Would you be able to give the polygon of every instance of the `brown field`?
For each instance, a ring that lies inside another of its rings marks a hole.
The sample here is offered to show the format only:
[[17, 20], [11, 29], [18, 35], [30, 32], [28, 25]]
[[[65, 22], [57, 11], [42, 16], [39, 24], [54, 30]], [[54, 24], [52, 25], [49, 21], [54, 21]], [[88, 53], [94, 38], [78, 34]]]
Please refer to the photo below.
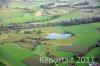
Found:
[[0, 12], [0, 14], [6, 14], [15, 13], [19, 11], [16, 9], [1, 9]]
[[88, 46], [66, 46], [62, 45], [58, 47], [58, 50], [63, 51], [65, 51], [77, 53], [84, 53], [85, 51], [86, 50], [90, 47]]

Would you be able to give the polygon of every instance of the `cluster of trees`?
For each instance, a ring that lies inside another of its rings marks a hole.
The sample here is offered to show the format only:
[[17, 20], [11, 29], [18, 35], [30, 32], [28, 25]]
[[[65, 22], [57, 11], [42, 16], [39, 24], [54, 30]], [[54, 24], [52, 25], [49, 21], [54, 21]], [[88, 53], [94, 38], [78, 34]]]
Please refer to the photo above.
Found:
[[[0, 31], [7, 30], [7, 29], [11, 29], [15, 30], [22, 29], [33, 28], [37, 28], [51, 26], [66, 26], [77, 25], [84, 24], [93, 23], [100, 22], [100, 17], [91, 17], [93, 18], [88, 18], [76, 19], [72, 19], [68, 21], [64, 21], [52, 23], [42, 24], [32, 24], [32, 25], [29, 23], [23, 23], [18, 25], [14, 25], [6, 27], [2, 26], [0, 29]], [[56, 17], [58, 16], [54, 17], [54, 18], [58, 18]]]
[[2, 62], [0, 62], [0, 65], [2, 66], [6, 66], [6, 64]]
[[74, 25], [84, 24], [91, 23], [100, 22], [100, 17], [91, 17], [93, 18], [88, 18], [76, 19], [72, 20], [72, 19], [69, 21], [61, 21], [59, 24], [63, 26], [67, 26]]
[[51, 7], [49, 6], [55, 5], [55, 3], [46, 3], [48, 4], [41, 5], [41, 8], [47, 9]]
[[50, 39], [42, 38], [33, 38], [27, 37], [27, 39], [37, 40], [41, 41], [45, 41]]

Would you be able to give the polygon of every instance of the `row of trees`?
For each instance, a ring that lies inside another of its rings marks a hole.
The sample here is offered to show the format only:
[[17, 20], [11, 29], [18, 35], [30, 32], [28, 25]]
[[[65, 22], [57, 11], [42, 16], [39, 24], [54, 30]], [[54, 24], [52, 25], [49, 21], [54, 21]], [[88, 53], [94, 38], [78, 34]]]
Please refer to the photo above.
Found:
[[[24, 23], [17, 25], [18, 24], [14, 25], [16, 24], [6, 27], [2, 26], [0, 27], [0, 31], [3, 31], [4, 29], [4, 31], [8, 29], [17, 30], [17, 29], [21, 29], [34, 28], [46, 27], [51, 26], [68, 26], [75, 25], [86, 24], [91, 23], [100, 22], [100, 17], [91, 17], [93, 18], [88, 18], [76, 19], [72, 19], [68, 21], [62, 21], [54, 23], [40, 24], [36, 24]], [[57, 18], [56, 16], [55, 18]]]
[[61, 21], [59, 24], [63, 26], [75, 25], [84, 24], [91, 23], [100, 22], [100, 17], [91, 17], [93, 18], [88, 18], [76, 19], [72, 20], [72, 19], [69, 21]]
[[56, 4], [54, 3], [47, 3], [43, 5], [41, 5], [41, 8], [45, 9], [49, 9], [50, 7], [51, 6]]
[[[82, 53], [77, 53], [73, 56], [71, 57], [75, 59], [73, 60], [79, 60], [79, 56], [81, 58], [85, 56], [85, 54], [94, 49], [97, 47], [100, 47], [100, 39], [96, 44], [89, 47], [88, 49], [84, 50], [86, 52]], [[49, 51], [47, 54], [47, 56], [53, 59], [54, 57], [54, 59], [59, 57], [52, 55], [51, 54]], [[99, 59], [99, 57], [95, 57], [94, 60], [95, 61], [97, 62]], [[75, 63], [70, 63], [69, 66], [71, 65], [72, 66], [76, 66]], [[61, 61], [66, 61], [66, 59], [64, 59], [60, 61], [61, 64], [63, 62]], [[50, 65], [53, 66], [51, 65], [55, 65], [55, 64], [53, 61]], [[90, 59], [89, 59], [90, 61], [92, 60]], [[57, 65], [58, 63], [58, 62], [56, 63]], [[71, 58], [70, 56], [69, 59]]]
[[[84, 52], [79, 53], [74, 56], [74, 59], [78, 60], [79, 58], [77, 57], [81, 57], [85, 56], [88, 52], [98, 47], [100, 47], [100, 39], [97, 43], [89, 47], [88, 49], [84, 50]], [[99, 60], [95, 57], [94, 60], [95, 61]]]
[[35, 22], [33, 23], [38, 22], [43, 22], [53, 20], [58, 18], [62, 15], [55, 15], [50, 18], [45, 19], [41, 20], [35, 20], [34, 17], [32, 21], [24, 22], [27, 23], [31, 23]]

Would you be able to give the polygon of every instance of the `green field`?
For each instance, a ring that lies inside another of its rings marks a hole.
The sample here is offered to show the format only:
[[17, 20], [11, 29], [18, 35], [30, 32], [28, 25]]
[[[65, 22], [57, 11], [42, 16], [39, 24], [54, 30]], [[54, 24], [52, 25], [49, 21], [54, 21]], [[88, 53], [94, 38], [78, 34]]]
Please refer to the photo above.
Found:
[[[57, 47], [61, 45], [69, 46], [72, 45], [83, 45], [90, 46], [96, 43], [100, 38], [100, 32], [97, 30], [95, 29], [99, 28], [100, 23], [92, 23], [94, 24], [81, 25], [73, 26], [65, 27], [59, 26], [61, 27], [53, 27], [45, 28], [47, 27], [43, 28], [38, 28], [40, 29], [44, 32], [49, 33], [48, 30], [51, 31], [56, 31], [57, 33], [61, 33], [65, 32], [62, 30], [66, 30], [76, 34], [77, 35], [71, 38], [65, 39], [63, 39], [59, 41], [59, 39], [57, 40], [49, 40], [45, 42], [48, 44], [50, 44], [51, 42], [52, 46], [41, 45], [36, 47], [36, 50], [32, 52], [33, 51], [28, 50], [23, 48], [23, 49], [19, 47], [14, 44], [5, 44], [0, 47], [0, 49], [1, 49], [12, 56], [20, 61], [25, 59], [26, 58], [31, 56], [35, 54], [34, 53], [38, 54], [39, 55], [41, 54], [42, 56], [46, 56], [45, 52], [47, 51], [45, 47], [49, 47], [51, 49], [47, 50], [52, 52], [51, 53], [59, 57], [63, 57], [67, 58], [65, 57], [70, 57], [76, 54], [69, 52], [57, 51]], [[94, 56], [98, 56], [98, 54], [100, 54], [98, 51], [99, 48], [96, 49], [90, 52], [85, 56], [87, 56], [92, 57], [90, 56], [96, 57]], [[92, 54], [96, 54], [97, 55], [92, 56], [94, 55]], [[27, 44], [26, 47], [28, 47]], [[56, 30], [51, 30], [54, 29]], [[84, 31], [87, 30], [89, 31]], [[47, 34], [42, 34], [45, 35]], [[37, 36], [32, 36], [35, 37]]]
[[[99, 40], [100, 42], [100, 22], [94, 22], [96, 23], [82, 24], [78, 25], [62, 26], [63, 25], [39, 27], [38, 28], [34, 27], [30, 28], [22, 28], [14, 30], [13, 30], [9, 28], [8, 31], [0, 31], [0, 66], [6, 66], [4, 65], [11, 66], [35, 66], [29, 64], [32, 63], [34, 63], [34, 60], [36, 60], [35, 64], [39, 62], [39, 59], [37, 59], [38, 56], [41, 56], [52, 59], [51, 55], [52, 56], [59, 58], [67, 58], [76, 56], [79, 53], [71, 52], [66, 50], [64, 51], [58, 50], [60, 46], [68, 46], [66, 47], [75, 46], [85, 46], [90, 47], [96, 45]], [[22, 23], [23, 25], [25, 24], [26, 26], [31, 23], [34, 25], [40, 24], [41, 25], [46, 25], [50, 23], [52, 24], [61, 22], [62, 21], [69, 21], [69, 20], [90, 18], [93, 17], [100, 16], [99, 8], [95, 8], [94, 7], [93, 12], [84, 11], [84, 9], [78, 8], [72, 8], [71, 6], [53, 7], [55, 8], [44, 9], [40, 6], [42, 5], [51, 2], [56, 2], [56, 0], [47, 0], [43, 2], [42, 1], [26, 2], [17, 2], [13, 1], [8, 4], [7, 3], [8, 7], [0, 7], [0, 30], [10, 26], [13, 24], [21, 25]], [[65, 34], [63, 33], [68, 32], [75, 35], [67, 38], [57, 39], [46, 39], [49, 34], [54, 33], [61, 34]], [[88, 52], [84, 53], [84, 57], [89, 57], [89, 58], [93, 57], [95, 58], [100, 56], [100, 51], [99, 53], [100, 47], [100, 46], [98, 47], [94, 47], [90, 50]], [[76, 64], [78, 66], [89, 66], [89, 63], [77, 63], [77, 61], [75, 59], [72, 63]], [[53, 66], [69, 66], [70, 63], [60, 63], [52, 65]], [[97, 2], [95, 3], [91, 1], [92, 3], [92, 5], [90, 6], [96, 7], [100, 6]], [[72, 0], [71, 3], [76, 2], [80, 2], [80, 0]], [[58, 15], [60, 15], [59, 17], [55, 18], [54, 17]], [[29, 61], [31, 62], [29, 63], [24, 61]], [[36, 59], [32, 59], [31, 57], [33, 57]], [[98, 63], [100, 62], [98, 61], [97, 61]], [[55, 19], [52, 19], [53, 18]]]

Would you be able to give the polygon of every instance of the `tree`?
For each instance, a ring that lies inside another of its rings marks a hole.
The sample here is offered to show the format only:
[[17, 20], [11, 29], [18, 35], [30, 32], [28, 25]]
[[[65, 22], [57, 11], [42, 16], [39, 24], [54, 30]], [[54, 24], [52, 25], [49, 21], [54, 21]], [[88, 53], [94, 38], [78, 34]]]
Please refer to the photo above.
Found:
[[2, 33], [0, 31], [0, 37]]
[[38, 34], [42, 33], [42, 31], [40, 30], [38, 30], [37, 33]]

